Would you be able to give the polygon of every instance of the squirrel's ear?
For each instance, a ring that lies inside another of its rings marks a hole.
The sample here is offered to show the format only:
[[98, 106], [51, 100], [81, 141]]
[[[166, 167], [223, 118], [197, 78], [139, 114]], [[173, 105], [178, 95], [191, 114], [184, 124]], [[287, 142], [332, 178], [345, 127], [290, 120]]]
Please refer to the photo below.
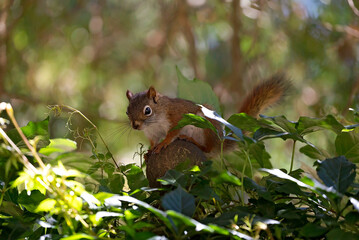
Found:
[[157, 103], [159, 96], [159, 95], [154, 88], [154, 87], [151, 86], [148, 90], [147, 92], [147, 96], [149, 99], [153, 99], [154, 102]]
[[131, 100], [133, 96], [133, 93], [131, 91], [127, 90], [126, 95], [129, 101], [130, 100]]

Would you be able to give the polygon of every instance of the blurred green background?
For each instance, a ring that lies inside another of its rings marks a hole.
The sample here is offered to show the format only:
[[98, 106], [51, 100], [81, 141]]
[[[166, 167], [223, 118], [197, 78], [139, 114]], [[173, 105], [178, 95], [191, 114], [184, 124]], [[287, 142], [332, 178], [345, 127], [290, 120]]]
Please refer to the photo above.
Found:
[[[359, 2], [351, 0], [212, 0], [120, 0], [61, 1], [57, 0], [0, 0], [0, 100], [11, 102], [21, 126], [30, 121], [42, 120], [49, 114], [48, 105], [65, 104], [79, 109], [97, 125], [118, 161], [131, 161], [139, 142], [148, 144], [142, 133], [129, 130], [125, 114], [128, 103], [125, 94], [127, 88], [134, 92], [142, 91], [151, 85], [164, 94], [175, 97], [177, 83], [176, 66], [190, 79], [197, 78], [210, 83], [220, 100], [226, 117], [235, 112], [243, 96], [257, 83], [278, 71], [284, 71], [292, 80], [293, 90], [286, 100], [264, 114], [271, 115], [285, 115], [293, 121], [301, 115], [319, 117], [328, 114], [347, 114], [348, 107], [358, 108], [358, 95], [359, 83], [358, 76]], [[56, 117], [51, 115], [51, 137], [67, 137], [71, 136], [65, 125], [67, 121], [66, 114]], [[85, 121], [77, 117], [72, 119], [72, 129], [90, 127]], [[280, 142], [277, 147], [290, 155], [291, 144]], [[88, 143], [78, 140], [81, 150], [86, 151]], [[272, 154], [274, 166], [280, 166], [282, 160], [275, 163], [277, 154]]]

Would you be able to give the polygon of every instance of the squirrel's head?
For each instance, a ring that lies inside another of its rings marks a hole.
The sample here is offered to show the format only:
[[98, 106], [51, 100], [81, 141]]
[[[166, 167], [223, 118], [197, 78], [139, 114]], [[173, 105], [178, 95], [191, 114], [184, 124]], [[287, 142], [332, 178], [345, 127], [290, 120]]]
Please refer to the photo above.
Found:
[[160, 95], [152, 86], [146, 91], [134, 94], [131, 91], [127, 90], [126, 95], [129, 101], [129, 105], [126, 113], [131, 123], [132, 128], [139, 130], [143, 130], [152, 123], [156, 123], [156, 110], [158, 107], [158, 103]]

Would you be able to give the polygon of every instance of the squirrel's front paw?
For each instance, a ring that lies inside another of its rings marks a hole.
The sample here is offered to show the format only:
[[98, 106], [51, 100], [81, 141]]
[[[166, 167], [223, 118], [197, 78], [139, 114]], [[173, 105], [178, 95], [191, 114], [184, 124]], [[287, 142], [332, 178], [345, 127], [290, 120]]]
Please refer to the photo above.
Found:
[[161, 150], [166, 148], [166, 147], [169, 145], [164, 142], [162, 142], [160, 143], [152, 149], [152, 153], [157, 153], [157, 154], [161, 152]]

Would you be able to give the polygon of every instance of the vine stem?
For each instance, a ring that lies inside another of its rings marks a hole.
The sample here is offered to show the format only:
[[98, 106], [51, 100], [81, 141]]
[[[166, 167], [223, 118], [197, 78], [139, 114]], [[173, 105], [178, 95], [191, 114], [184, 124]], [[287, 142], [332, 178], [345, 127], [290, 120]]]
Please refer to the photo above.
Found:
[[[66, 105], [57, 105], [60, 107], [64, 107], [74, 112], [75, 113], [77, 113], [82, 117], [88, 122], [89, 122], [92, 127], [93, 127], [100, 138], [106, 149], [110, 154], [111, 152], [108, 146], [105, 142], [96, 125], [89, 119], [80, 111], [70, 106]], [[113, 161], [117, 168], [119, 168], [118, 164], [117, 163], [112, 154], [111, 153], [111, 157]]]
[[290, 169], [289, 173], [291, 173], [293, 169], [294, 161], [294, 157], [296, 142], [296, 140], [294, 140], [293, 143], [292, 151], [291, 162]]

